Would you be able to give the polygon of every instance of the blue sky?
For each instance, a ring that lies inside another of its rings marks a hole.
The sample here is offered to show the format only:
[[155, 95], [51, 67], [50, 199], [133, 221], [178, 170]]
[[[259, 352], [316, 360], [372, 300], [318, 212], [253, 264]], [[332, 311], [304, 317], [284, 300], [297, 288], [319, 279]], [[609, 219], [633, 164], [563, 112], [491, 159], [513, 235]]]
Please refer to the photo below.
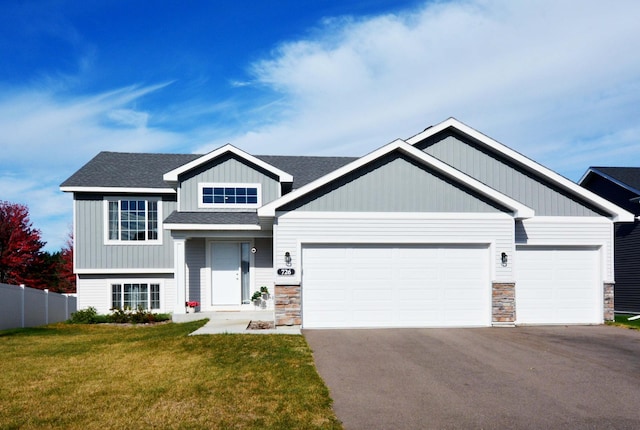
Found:
[[41, 230], [50, 252], [61, 248], [72, 224], [72, 197], [59, 191], [59, 184], [100, 151], [205, 153], [228, 142], [253, 154], [327, 155], [363, 155], [399, 137], [407, 138], [451, 116], [575, 181], [592, 165], [640, 166], [640, 25], [640, 1], [481, 1], [316, 0], [312, 1], [106, 1], [27, 0], [0, 4], [0, 199], [29, 205], [33, 226]]

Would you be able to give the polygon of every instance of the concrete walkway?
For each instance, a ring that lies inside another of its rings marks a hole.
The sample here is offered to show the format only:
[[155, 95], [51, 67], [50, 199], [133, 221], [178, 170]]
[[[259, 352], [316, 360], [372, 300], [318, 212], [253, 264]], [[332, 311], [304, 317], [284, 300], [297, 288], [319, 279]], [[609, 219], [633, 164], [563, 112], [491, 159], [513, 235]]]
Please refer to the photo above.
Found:
[[251, 321], [261, 321], [274, 322], [274, 314], [273, 310], [256, 311], [199, 312], [188, 314], [173, 314], [173, 322], [177, 323], [194, 321], [208, 318], [209, 320], [205, 325], [189, 335], [219, 334], [226, 333], [255, 334], [284, 334], [301, 335], [300, 326], [282, 326], [275, 329], [247, 329]]

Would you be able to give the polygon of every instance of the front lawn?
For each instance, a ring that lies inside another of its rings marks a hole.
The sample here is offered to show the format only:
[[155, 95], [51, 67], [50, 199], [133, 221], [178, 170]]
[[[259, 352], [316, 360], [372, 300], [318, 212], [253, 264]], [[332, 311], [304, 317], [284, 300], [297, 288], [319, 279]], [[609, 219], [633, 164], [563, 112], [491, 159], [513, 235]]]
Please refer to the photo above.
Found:
[[627, 318], [635, 316], [630, 314], [615, 314], [615, 321], [608, 324], [622, 326], [633, 329], [640, 329], [640, 319], [629, 321]]
[[204, 324], [199, 322], [145, 326], [126, 326], [57, 324], [39, 328], [0, 331], [0, 428], [130, 429], [135, 428], [196, 428], [279, 429], [316, 428], [337, 429], [342, 428], [332, 410], [328, 390], [316, 371], [310, 350], [303, 336], [271, 335], [218, 335], [186, 336]]

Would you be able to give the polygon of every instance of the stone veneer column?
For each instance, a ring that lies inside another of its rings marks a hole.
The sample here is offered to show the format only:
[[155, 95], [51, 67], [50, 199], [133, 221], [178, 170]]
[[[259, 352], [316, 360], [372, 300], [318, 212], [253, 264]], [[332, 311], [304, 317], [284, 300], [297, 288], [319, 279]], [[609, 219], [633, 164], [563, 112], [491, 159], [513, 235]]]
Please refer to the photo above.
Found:
[[515, 298], [515, 283], [492, 283], [492, 325], [496, 326], [505, 325], [513, 325], [516, 319]]
[[300, 285], [275, 285], [275, 296], [274, 300], [275, 314], [275, 320], [276, 326], [282, 326], [301, 325], [301, 289]]
[[614, 321], [614, 283], [604, 283], [603, 286], [604, 297], [603, 298], [604, 302], [603, 303], [604, 314], [603, 316], [605, 321]]

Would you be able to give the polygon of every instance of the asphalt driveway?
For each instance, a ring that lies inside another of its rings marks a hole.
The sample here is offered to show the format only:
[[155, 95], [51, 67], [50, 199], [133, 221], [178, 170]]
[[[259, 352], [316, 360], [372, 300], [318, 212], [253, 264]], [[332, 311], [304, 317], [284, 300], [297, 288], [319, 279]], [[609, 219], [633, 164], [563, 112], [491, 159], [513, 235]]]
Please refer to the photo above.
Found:
[[346, 429], [551, 429], [640, 429], [640, 332], [611, 326], [560, 326], [544, 327], [454, 329], [316, 330], [303, 330], [304, 334], [313, 351], [318, 370], [328, 386], [334, 401], [334, 410]]

